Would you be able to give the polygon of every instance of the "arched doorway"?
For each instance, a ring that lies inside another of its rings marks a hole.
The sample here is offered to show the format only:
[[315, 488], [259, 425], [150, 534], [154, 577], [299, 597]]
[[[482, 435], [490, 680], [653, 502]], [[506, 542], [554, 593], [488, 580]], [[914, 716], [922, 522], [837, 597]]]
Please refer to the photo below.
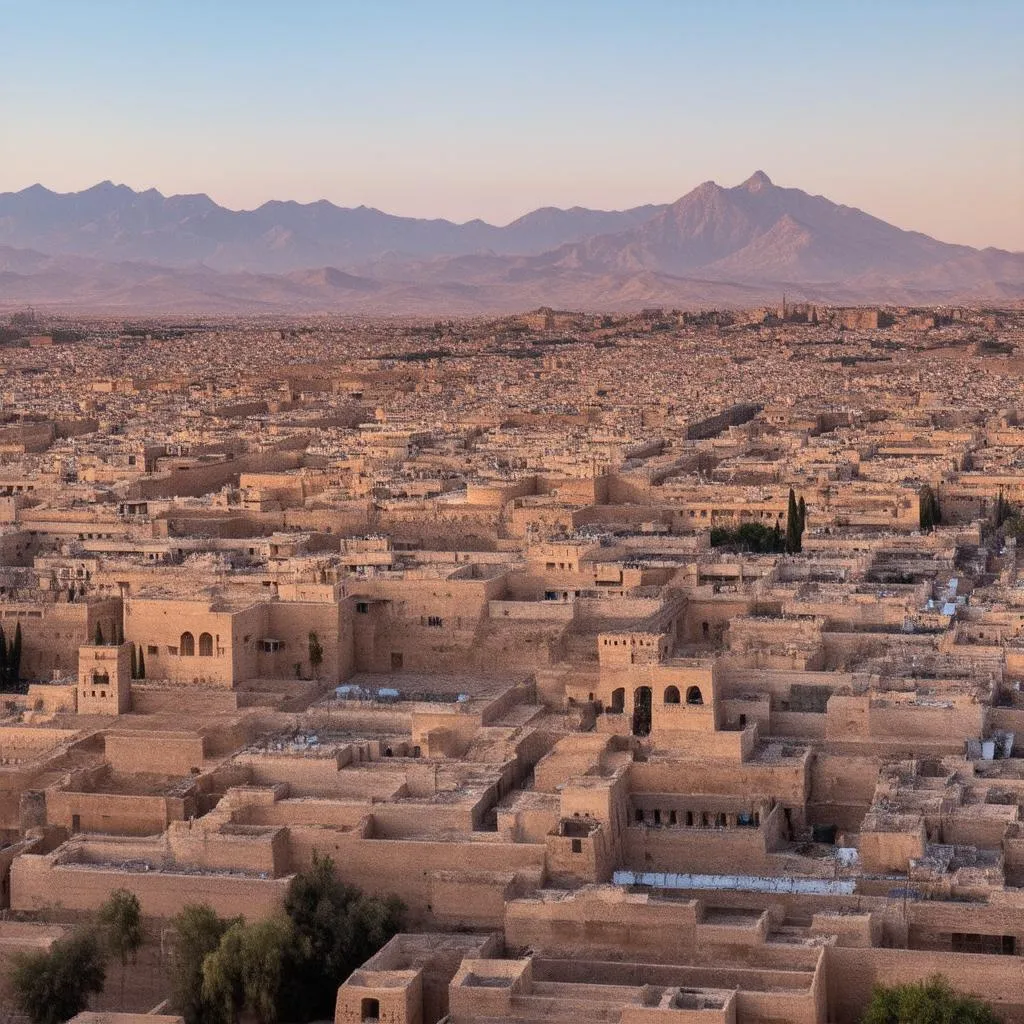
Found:
[[695, 685], [688, 687], [686, 694], [686, 701], [687, 705], [696, 706], [704, 705], [703, 697], [700, 688]]

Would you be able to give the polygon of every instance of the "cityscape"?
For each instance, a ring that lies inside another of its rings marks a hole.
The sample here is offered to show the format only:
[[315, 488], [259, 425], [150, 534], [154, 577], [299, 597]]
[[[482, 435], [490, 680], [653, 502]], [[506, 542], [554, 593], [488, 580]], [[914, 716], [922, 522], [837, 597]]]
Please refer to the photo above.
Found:
[[[1024, 149], [1007, 124], [1021, 113], [1022, 12], [1012, 4], [690, 4], [517, 5], [298, 3], [142, 5], [44, 0], [39, 11], [12, 4], [11, 104], [0, 133], [19, 142], [0, 165], [0, 1024], [904, 1024], [1024, 1022]], [[893, 94], [891, 111], [871, 91], [805, 93], [824, 61], [875, 36], [876, 21], [888, 31], [860, 59]], [[949, 113], [948, 133], [925, 176], [891, 123]], [[38, 88], [22, 53], [57, 13], [52, 85]], [[980, 179], [963, 156], [997, 107], [1005, 117]], [[735, 31], [734, 93], [704, 47]], [[632, 120], [679, 115], [681, 127], [631, 146]], [[76, 144], [67, 162], [32, 140], [41, 121]], [[786, 132], [765, 129], [760, 105], [779, 96], [791, 104]], [[804, 55], [773, 46], [805, 23], [821, 35]], [[878, 120], [881, 151], [850, 133], [865, 111]], [[378, 78], [358, 117], [336, 100], [364, 100], [369, 62]], [[328, 176], [329, 125], [346, 141]], [[163, 75], [184, 53], [193, 63], [178, 83]], [[670, 63], [671, 32], [694, 51]], [[268, 97], [305, 99], [288, 117]], [[708, 109], [672, 98], [685, 84]], [[882, 61], [899, 43], [909, 66]], [[125, 81], [105, 65], [120, 52]]]

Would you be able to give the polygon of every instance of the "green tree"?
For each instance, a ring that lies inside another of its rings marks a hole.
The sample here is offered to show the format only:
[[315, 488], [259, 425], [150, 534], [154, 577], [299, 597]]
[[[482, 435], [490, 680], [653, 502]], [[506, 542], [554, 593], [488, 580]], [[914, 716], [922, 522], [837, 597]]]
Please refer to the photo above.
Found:
[[795, 492], [791, 487], [789, 491], [786, 525], [786, 534], [785, 549], [786, 553], [797, 553], [801, 550], [800, 535], [800, 522], [799, 511]]
[[993, 525], [997, 530], [1001, 528], [1010, 520], [1018, 517], [1018, 512], [1010, 501], [1006, 499], [1001, 488], [993, 508], [992, 517]]
[[9, 977], [18, 1008], [34, 1024], [61, 1024], [87, 1008], [90, 995], [102, 992], [105, 979], [104, 950], [94, 933], [76, 932], [54, 943], [49, 952], [43, 951], [15, 954]]
[[22, 631], [20, 621], [16, 626], [14, 638], [9, 654], [8, 659], [10, 670], [11, 678], [14, 684], [18, 684], [20, 680], [20, 668], [22, 657]]
[[140, 904], [136, 895], [127, 889], [121, 888], [115, 890], [99, 909], [99, 923], [104, 942], [108, 952], [119, 960], [122, 966], [121, 983], [121, 1002], [123, 1006], [124, 996], [125, 973], [129, 959], [133, 962], [144, 941]]
[[[286, 961], [295, 955], [295, 945], [298, 940], [291, 921], [282, 914], [249, 924], [239, 921], [232, 924], [224, 934], [216, 950], [206, 956], [202, 969], [203, 979], [202, 996], [228, 1020], [236, 1020], [240, 1012], [247, 1011], [262, 1024], [276, 1024], [279, 1018], [279, 1000]], [[289, 1007], [289, 1016], [293, 1016], [293, 1010]]]
[[100, 646], [104, 645], [104, 637], [101, 625], [99, 621], [96, 622], [93, 644], [97, 646]]
[[947, 1022], [958, 1024], [998, 1024], [998, 1018], [987, 1004], [975, 997], [962, 995], [953, 990], [946, 979], [939, 974], [926, 981], [894, 986], [877, 985], [861, 1024], [943, 1024]]
[[804, 497], [801, 495], [798, 502], [798, 509], [799, 531], [802, 547], [802, 537], [806, 527], [806, 505]]
[[292, 923], [298, 941], [292, 944], [283, 982], [281, 1006], [287, 1006], [291, 1019], [306, 1021], [330, 1018], [338, 986], [358, 967], [381, 948], [404, 925], [404, 907], [397, 898], [381, 899], [366, 895], [338, 880], [331, 858], [314, 853], [312, 866], [292, 879], [285, 902], [285, 912]]
[[925, 484], [919, 490], [919, 523], [921, 531], [930, 532], [941, 520], [941, 513], [937, 497], [931, 485]]
[[318, 678], [319, 674], [319, 669], [323, 661], [324, 651], [318, 635], [315, 631], [310, 631], [308, 635], [308, 652], [310, 665], [314, 678]]
[[711, 547], [724, 547], [738, 551], [748, 551], [758, 553], [769, 553], [782, 551], [784, 547], [781, 531], [777, 523], [773, 529], [758, 523], [744, 523], [735, 530], [719, 527], [712, 528], [710, 538]]
[[173, 936], [173, 955], [170, 968], [171, 990], [171, 1005], [184, 1017], [186, 1024], [215, 1024], [223, 1018], [218, 1009], [203, 997], [203, 964], [205, 959], [217, 949], [224, 934], [232, 922], [223, 920], [206, 904], [187, 904], [171, 921]]

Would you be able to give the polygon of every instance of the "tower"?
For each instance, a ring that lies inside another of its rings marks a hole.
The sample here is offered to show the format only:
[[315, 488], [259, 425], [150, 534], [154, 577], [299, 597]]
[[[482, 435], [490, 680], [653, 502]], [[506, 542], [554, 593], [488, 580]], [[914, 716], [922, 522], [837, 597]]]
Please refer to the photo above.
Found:
[[99, 714], [116, 715], [125, 713], [131, 709], [131, 643], [123, 643], [119, 645], [84, 645], [79, 648], [77, 707], [79, 714]]

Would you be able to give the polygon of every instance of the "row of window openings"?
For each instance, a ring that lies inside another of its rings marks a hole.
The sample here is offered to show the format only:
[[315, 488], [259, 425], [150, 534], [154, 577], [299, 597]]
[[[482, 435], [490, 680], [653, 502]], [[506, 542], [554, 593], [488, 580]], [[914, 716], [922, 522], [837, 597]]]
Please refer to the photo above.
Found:
[[[657, 827], [665, 823], [670, 827], [705, 828], [728, 828], [728, 816], [724, 813], [717, 813], [685, 811], [682, 815], [682, 821], [680, 821], [680, 813], [673, 809], [663, 816], [661, 809], [655, 809], [649, 813], [642, 808], [637, 808], [634, 813], [635, 824], [649, 824]], [[741, 812], [736, 815], [736, 827], [758, 828], [760, 824], [759, 812]]]
[[[178, 646], [168, 645], [167, 649], [168, 655], [190, 657], [196, 655], [195, 640], [191, 633], [186, 633], [181, 636]], [[202, 633], [199, 638], [198, 656], [203, 657], [212, 657], [214, 653], [214, 644], [213, 637], [207, 633]], [[284, 648], [285, 642], [278, 640], [267, 639], [260, 641], [261, 649], [265, 652], [275, 652]], [[147, 645], [146, 653], [150, 655], [159, 655], [159, 647], [155, 645]], [[227, 652], [221, 647], [219, 634], [216, 638], [217, 646], [216, 650], [218, 655], [223, 655]], [[252, 638], [248, 636], [244, 639], [248, 642]]]
[[[738, 518], [745, 519], [757, 518], [781, 520], [782, 516], [781, 512], [774, 513], [770, 511], [741, 511]], [[732, 511], [726, 510], [714, 510], [712, 518], [718, 519], [723, 518], [732, 519], [736, 516]], [[698, 518], [698, 513], [694, 510], [689, 510], [688, 514], [690, 518]], [[706, 509], [699, 512], [699, 518], [707, 518], [708, 513]], [[681, 510], [676, 513], [677, 518], [681, 517], [686, 513]]]
[[[420, 616], [420, 624], [432, 628], [442, 628], [444, 624], [443, 617], [435, 615]], [[359, 614], [368, 614], [370, 605], [366, 602], [357, 602], [355, 611]]]
[[[95, 686], [105, 687], [109, 685], [109, 673], [94, 671], [92, 675], [92, 685]], [[106, 698], [106, 689], [100, 689], [99, 694], [100, 698]], [[91, 689], [91, 697], [97, 697], [97, 689]], [[89, 692], [87, 687], [83, 687], [82, 692], [84, 697]]]
[[[612, 692], [610, 709], [610, 713], [620, 713], [624, 712], [625, 696], [625, 688], [618, 688]], [[698, 686], [693, 685], [686, 689], [685, 698], [685, 704], [692, 706], [700, 706], [704, 704], [702, 693]], [[664, 690], [663, 699], [663, 704], [681, 704], [681, 699], [678, 687], [671, 685]], [[639, 704], [649, 700], [649, 695], [637, 692], [634, 696], [635, 703]], [[594, 701], [594, 694], [590, 694], [590, 700]], [[645, 686], [640, 690], [648, 690]]]

